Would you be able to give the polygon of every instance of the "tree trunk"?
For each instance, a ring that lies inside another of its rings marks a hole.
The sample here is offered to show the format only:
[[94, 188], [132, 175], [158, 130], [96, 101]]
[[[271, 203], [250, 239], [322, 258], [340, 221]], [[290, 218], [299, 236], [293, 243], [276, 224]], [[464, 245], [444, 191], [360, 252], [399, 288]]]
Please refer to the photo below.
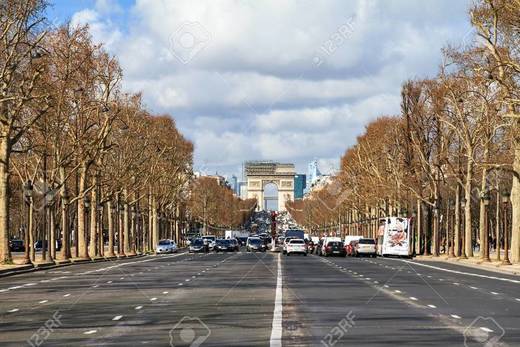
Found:
[[9, 165], [10, 157], [9, 134], [3, 133], [0, 142], [0, 249], [1, 263], [10, 263], [12, 260], [9, 248]]
[[471, 156], [469, 156], [468, 162], [467, 166], [466, 179], [464, 190], [466, 203], [464, 212], [465, 224], [465, 230], [464, 232], [465, 236], [464, 245], [467, 258], [473, 256], [472, 233], [472, 228], [471, 221], [472, 217], [471, 210], [471, 183], [473, 176], [473, 166], [471, 162]]
[[159, 230], [158, 221], [158, 217], [156, 205], [155, 197], [152, 197], [152, 245], [152, 249], [155, 253], [158, 242], [158, 234]]
[[[515, 156], [513, 166], [514, 173], [513, 178], [513, 182], [511, 194], [512, 212], [512, 226], [511, 249], [511, 261], [514, 263], [520, 263], [520, 139], [517, 139], [515, 145]], [[515, 129], [520, 129], [520, 125], [519, 123]]]
[[91, 192], [90, 213], [90, 235], [89, 250], [89, 254], [90, 258], [96, 258], [99, 254], [97, 242], [98, 242], [97, 237], [97, 212], [98, 214], [97, 208], [98, 204], [97, 183], [97, 175], [94, 174], [92, 179], [93, 181], [93, 188]]
[[53, 262], [56, 258], [56, 239], [55, 218], [55, 210], [53, 206], [50, 206], [48, 210], [49, 212], [49, 244], [50, 248], [49, 249], [49, 260]]
[[28, 224], [29, 240], [30, 254], [30, 258], [33, 263], [35, 262], [35, 249], [34, 245], [35, 241], [35, 237], [34, 232], [35, 234], [34, 225], [34, 206], [33, 201], [31, 196], [29, 204], [29, 219]]
[[[484, 167], [482, 170], [480, 193], [482, 194], [479, 200], [479, 235], [480, 243], [479, 241], [480, 247], [480, 258], [484, 260], [486, 257], [485, 250], [489, 248], [487, 233], [488, 229], [486, 223], [487, 219], [486, 217], [487, 209], [482, 198], [483, 194], [487, 194], [487, 169]], [[484, 158], [488, 158], [487, 150], [485, 150]]]
[[109, 200], [107, 203], [107, 209], [106, 207], [107, 212], [108, 232], [108, 257], [113, 257], [115, 256], [114, 247], [114, 227], [112, 211], [112, 202]]
[[70, 259], [71, 255], [70, 246], [70, 233], [69, 226], [68, 195], [66, 185], [64, 182], [65, 178], [65, 172], [63, 168], [60, 168], [60, 178], [62, 183], [61, 192], [61, 224], [62, 240], [61, 259], [66, 260]]
[[130, 255], [131, 251], [130, 249], [129, 220], [129, 213], [128, 196], [127, 189], [124, 189], [123, 192], [124, 205], [123, 218], [123, 239], [124, 251], [125, 255]]
[[[88, 252], [86, 240], [86, 229], [85, 210], [84, 199], [80, 197], [77, 201], [78, 227], [78, 233], [77, 231], [78, 238], [77, 242], [78, 252], [79, 257], [84, 259], [88, 258]], [[86, 168], [84, 164], [80, 169], [79, 182], [79, 190], [78, 194], [81, 196], [85, 190], [86, 186]]]
[[460, 197], [461, 189], [460, 184], [457, 183], [456, 190], [455, 200], [454, 231], [454, 254], [457, 258], [461, 255], [460, 244], [461, 239], [460, 230]]

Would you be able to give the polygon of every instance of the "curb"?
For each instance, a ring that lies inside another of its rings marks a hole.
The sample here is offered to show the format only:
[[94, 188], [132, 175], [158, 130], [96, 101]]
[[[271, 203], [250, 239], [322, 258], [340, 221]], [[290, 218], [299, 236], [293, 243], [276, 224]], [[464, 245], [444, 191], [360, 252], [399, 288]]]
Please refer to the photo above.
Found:
[[87, 259], [72, 260], [66, 261], [61, 260], [57, 261], [58, 263], [33, 264], [21, 266], [15, 269], [8, 269], [0, 270], [0, 278], [21, 274], [45, 270], [65, 267], [79, 264], [92, 263], [115, 261], [127, 259], [141, 258], [147, 256], [144, 254], [139, 254], [134, 256], [116, 257], [105, 258]]
[[471, 263], [465, 262], [460, 259], [456, 258], [449, 258], [441, 257], [437, 258], [433, 257], [423, 257], [414, 259], [418, 261], [431, 262], [440, 262], [449, 264], [453, 264], [466, 267], [471, 268], [503, 274], [507, 275], [518, 276], [520, 275], [520, 270], [516, 271], [509, 271], [503, 269], [502, 266], [506, 267], [508, 265], [501, 265], [499, 264], [486, 266], [481, 263]]

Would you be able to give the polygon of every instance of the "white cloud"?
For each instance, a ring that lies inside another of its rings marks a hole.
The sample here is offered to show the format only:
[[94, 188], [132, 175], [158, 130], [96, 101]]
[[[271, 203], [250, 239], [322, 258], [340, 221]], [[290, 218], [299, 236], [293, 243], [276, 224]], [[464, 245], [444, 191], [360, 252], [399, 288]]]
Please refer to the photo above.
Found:
[[[406, 79], [435, 74], [440, 60], [440, 48], [447, 43], [461, 43], [469, 27], [466, 11], [471, 1], [432, 0], [418, 1], [350, 1], [332, 0], [318, 3], [310, 0], [279, 1], [267, 0], [261, 2], [245, 1], [136, 0], [125, 28], [116, 25], [112, 17], [121, 15], [122, 8], [116, 1], [98, 0], [95, 7], [75, 13], [73, 23], [90, 23], [95, 40], [107, 42], [108, 50], [118, 55], [125, 74], [125, 87], [132, 91], [143, 90], [147, 106], [159, 112], [170, 112], [177, 120], [178, 125], [195, 143], [197, 161], [209, 163], [221, 170], [236, 170], [244, 159], [271, 159], [295, 162], [301, 168], [314, 157], [321, 158], [323, 166], [337, 165], [338, 158], [363, 130], [365, 124], [379, 115], [398, 114], [400, 86]], [[193, 50], [176, 51], [182, 38], [203, 42]], [[320, 59], [319, 67], [313, 60], [316, 56]]]

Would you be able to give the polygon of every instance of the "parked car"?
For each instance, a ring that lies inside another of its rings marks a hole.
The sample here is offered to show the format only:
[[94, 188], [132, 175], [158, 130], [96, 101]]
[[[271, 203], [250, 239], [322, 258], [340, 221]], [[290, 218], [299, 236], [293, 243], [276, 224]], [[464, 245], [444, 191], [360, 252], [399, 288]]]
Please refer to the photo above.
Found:
[[362, 256], [366, 255], [367, 256], [376, 257], [376, 243], [374, 239], [367, 238], [363, 238], [358, 241], [358, 242], [356, 246], [356, 256]]
[[324, 247], [323, 250], [323, 255], [326, 256], [340, 256], [345, 257], [346, 255], [345, 249], [342, 241], [328, 241]]
[[260, 238], [256, 237], [249, 237], [247, 241], [246, 248], [248, 252], [255, 251], [260, 251], [264, 252], [266, 251], [266, 247], [262, 240]]
[[173, 253], [177, 253], [178, 251], [178, 246], [174, 240], [170, 240], [170, 241], [172, 245], [172, 251]]
[[189, 249], [189, 253], [203, 253], [207, 252], [207, 247], [202, 239], [194, 239], [190, 244]]
[[302, 239], [292, 239], [287, 243], [286, 252], [287, 256], [289, 256], [292, 254], [303, 254], [305, 257], [307, 254], [307, 246], [304, 240]]
[[21, 252], [25, 250], [25, 246], [23, 240], [18, 239], [14, 239], [9, 241], [9, 248], [11, 252]]
[[173, 244], [172, 243], [170, 240], [160, 240], [157, 245], [156, 250], [156, 254], [172, 253], [174, 252]]
[[[44, 244], [42, 240], [39, 240], [34, 243], [34, 247], [35, 251], [41, 251], [43, 248], [43, 244]], [[61, 240], [56, 240], [55, 246], [57, 251], [61, 250], [62, 243]], [[45, 245], [46, 249], [50, 249], [48, 247], [49, 244], [46, 239], [45, 241]]]
[[238, 243], [239, 241], [240, 246], [245, 246], [247, 242], [248, 237], [237, 237]]
[[359, 241], [360, 240], [352, 240], [347, 244], [345, 245], [345, 249], [347, 256], [356, 256], [356, 246]]

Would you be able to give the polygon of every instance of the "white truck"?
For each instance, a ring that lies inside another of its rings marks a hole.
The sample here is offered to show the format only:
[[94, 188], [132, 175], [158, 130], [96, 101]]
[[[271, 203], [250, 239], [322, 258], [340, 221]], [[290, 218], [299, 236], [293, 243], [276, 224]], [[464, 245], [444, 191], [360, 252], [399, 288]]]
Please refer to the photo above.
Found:
[[408, 257], [412, 255], [410, 244], [410, 219], [398, 217], [388, 217], [380, 219], [377, 242], [377, 254], [383, 256], [401, 256]]
[[246, 238], [250, 236], [250, 233], [246, 231], [238, 230], [226, 230], [225, 233], [225, 237], [226, 239], [237, 238]]

